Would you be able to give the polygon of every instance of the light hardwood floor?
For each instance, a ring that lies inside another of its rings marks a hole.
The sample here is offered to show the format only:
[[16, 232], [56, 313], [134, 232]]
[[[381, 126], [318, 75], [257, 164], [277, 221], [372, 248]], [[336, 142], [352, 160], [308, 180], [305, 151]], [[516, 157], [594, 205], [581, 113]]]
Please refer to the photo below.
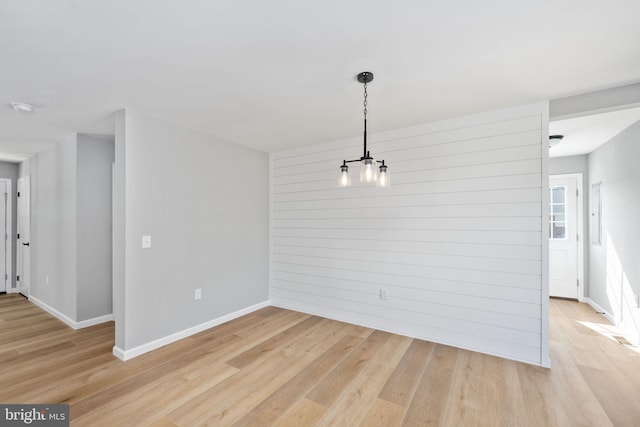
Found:
[[75, 332], [18, 295], [0, 296], [0, 403], [70, 403], [72, 426], [199, 426], [428, 426], [640, 426], [640, 353], [611, 339], [612, 330], [607, 321], [584, 304], [554, 300], [550, 301], [552, 370], [281, 309], [269, 307], [123, 363], [111, 355], [114, 331], [112, 322]]

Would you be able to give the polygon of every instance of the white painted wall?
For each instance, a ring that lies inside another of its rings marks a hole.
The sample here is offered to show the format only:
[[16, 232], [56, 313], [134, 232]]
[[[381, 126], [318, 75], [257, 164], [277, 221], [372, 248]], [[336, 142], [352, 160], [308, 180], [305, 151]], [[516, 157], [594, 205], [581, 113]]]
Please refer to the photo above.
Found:
[[592, 184], [601, 182], [602, 204], [602, 245], [590, 245], [590, 280], [589, 297], [615, 319], [636, 341], [640, 339], [640, 311], [635, 303], [634, 296], [640, 294], [640, 217], [640, 170], [637, 165], [640, 154], [640, 120], [589, 155], [589, 191]]
[[[166, 339], [203, 324], [268, 300], [269, 166], [267, 154], [159, 120], [139, 112], [127, 110], [116, 113], [116, 157], [114, 199], [114, 297], [116, 320], [116, 353], [126, 356], [128, 352], [139, 354], [139, 348], [151, 349], [153, 341]], [[142, 235], [152, 235], [152, 248], [141, 249]], [[202, 288], [202, 300], [194, 301], [195, 288]]]
[[69, 319], [76, 320], [76, 168], [76, 136], [74, 133], [51, 149], [29, 159], [29, 171], [31, 178], [31, 270], [30, 295]]
[[94, 321], [105, 321], [112, 314], [111, 303], [111, 170], [114, 146], [113, 141], [73, 133], [52, 148], [37, 155], [20, 165], [19, 175], [31, 177], [31, 272], [30, 295], [36, 302], [74, 327], [83, 327]]
[[112, 314], [112, 164], [114, 160], [114, 142], [112, 137], [102, 138], [85, 135], [77, 135], [77, 142], [77, 249], [77, 320], [82, 321]]
[[[384, 190], [373, 187], [336, 188], [338, 167], [343, 160], [361, 156], [361, 138], [356, 138], [274, 153], [271, 157], [272, 179], [272, 245], [271, 298], [274, 305], [540, 365], [548, 365], [548, 251], [546, 231], [548, 175], [548, 113], [546, 104], [535, 104], [371, 135], [371, 151], [378, 159], [385, 159], [391, 172], [392, 188]], [[384, 301], [379, 298], [379, 288], [389, 289], [389, 299]]]

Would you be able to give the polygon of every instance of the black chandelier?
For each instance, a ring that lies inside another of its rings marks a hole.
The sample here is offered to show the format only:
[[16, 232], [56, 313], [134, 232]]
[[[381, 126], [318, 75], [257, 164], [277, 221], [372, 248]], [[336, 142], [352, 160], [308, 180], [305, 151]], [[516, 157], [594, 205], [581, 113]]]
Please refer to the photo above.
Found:
[[349, 168], [347, 163], [360, 162], [361, 164], [360, 181], [366, 184], [371, 184], [375, 183], [378, 187], [386, 188], [390, 186], [390, 178], [388, 170], [384, 160], [375, 160], [367, 149], [367, 84], [373, 80], [374, 75], [370, 72], [362, 72], [357, 75], [357, 81], [363, 84], [364, 88], [364, 100], [363, 104], [364, 124], [364, 144], [363, 155], [361, 158], [353, 160], [344, 160], [340, 168], [338, 183], [339, 187], [347, 187], [351, 185], [351, 180], [349, 174]]

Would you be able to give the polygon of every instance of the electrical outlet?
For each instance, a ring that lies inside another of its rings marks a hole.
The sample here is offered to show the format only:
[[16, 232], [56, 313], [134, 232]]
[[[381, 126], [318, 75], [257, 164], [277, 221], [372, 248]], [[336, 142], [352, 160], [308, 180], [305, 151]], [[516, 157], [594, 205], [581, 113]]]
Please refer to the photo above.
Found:
[[143, 235], [142, 238], [142, 248], [151, 248], [151, 236], [149, 235]]
[[200, 300], [202, 295], [201, 292], [201, 288], [196, 288], [195, 291], [194, 299], [196, 300]]
[[49, 283], [49, 277], [47, 274], [45, 277], [45, 284], [48, 285]]
[[380, 291], [379, 296], [381, 300], [387, 300], [388, 298], [388, 289], [386, 288], [380, 288]]

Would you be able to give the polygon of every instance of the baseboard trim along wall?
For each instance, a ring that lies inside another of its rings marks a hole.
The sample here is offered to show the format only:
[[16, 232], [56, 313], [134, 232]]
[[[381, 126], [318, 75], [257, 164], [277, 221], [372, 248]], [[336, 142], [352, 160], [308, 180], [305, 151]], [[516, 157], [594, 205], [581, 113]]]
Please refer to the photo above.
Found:
[[614, 325], [617, 326], [626, 339], [636, 346], [640, 345], [640, 337], [637, 332], [637, 331], [626, 328], [618, 323], [616, 321], [613, 315], [605, 310], [605, 309], [595, 302], [589, 298], [585, 298], [585, 302], [590, 305], [593, 309], [604, 317]]
[[60, 320], [75, 330], [81, 329], [114, 320], [113, 314], [110, 314], [78, 322], [75, 321], [66, 315], [33, 296], [29, 296], [29, 300], [39, 307]]
[[128, 350], [124, 350], [116, 346], [113, 349], [113, 354], [121, 360], [126, 361], [141, 355], [198, 333], [237, 318], [271, 305], [270, 299], [217, 318], [166, 336]]
[[[487, 354], [520, 362], [536, 366], [540, 366], [540, 364], [533, 361], [498, 352], [490, 352], [485, 349], [467, 345], [462, 346], [451, 341], [442, 340], [434, 341], [427, 336], [420, 333], [420, 328], [409, 331], [402, 325], [396, 325], [391, 321], [385, 321], [375, 325], [365, 320], [359, 321], [350, 316], [342, 316], [336, 313], [330, 314], [320, 309], [316, 310], [310, 309], [301, 310], [299, 307], [275, 300], [271, 304], [272, 306], [284, 309], [300, 312], [333, 320], [373, 329], [389, 333], [449, 346], [453, 346], [462, 349]], [[548, 361], [550, 367], [550, 358]]]
[[601, 314], [608, 320], [613, 324], [616, 325], [616, 322], [613, 316], [609, 313], [602, 307], [598, 304], [589, 298], [585, 298], [584, 302], [585, 302], [589, 305], [597, 312]]

